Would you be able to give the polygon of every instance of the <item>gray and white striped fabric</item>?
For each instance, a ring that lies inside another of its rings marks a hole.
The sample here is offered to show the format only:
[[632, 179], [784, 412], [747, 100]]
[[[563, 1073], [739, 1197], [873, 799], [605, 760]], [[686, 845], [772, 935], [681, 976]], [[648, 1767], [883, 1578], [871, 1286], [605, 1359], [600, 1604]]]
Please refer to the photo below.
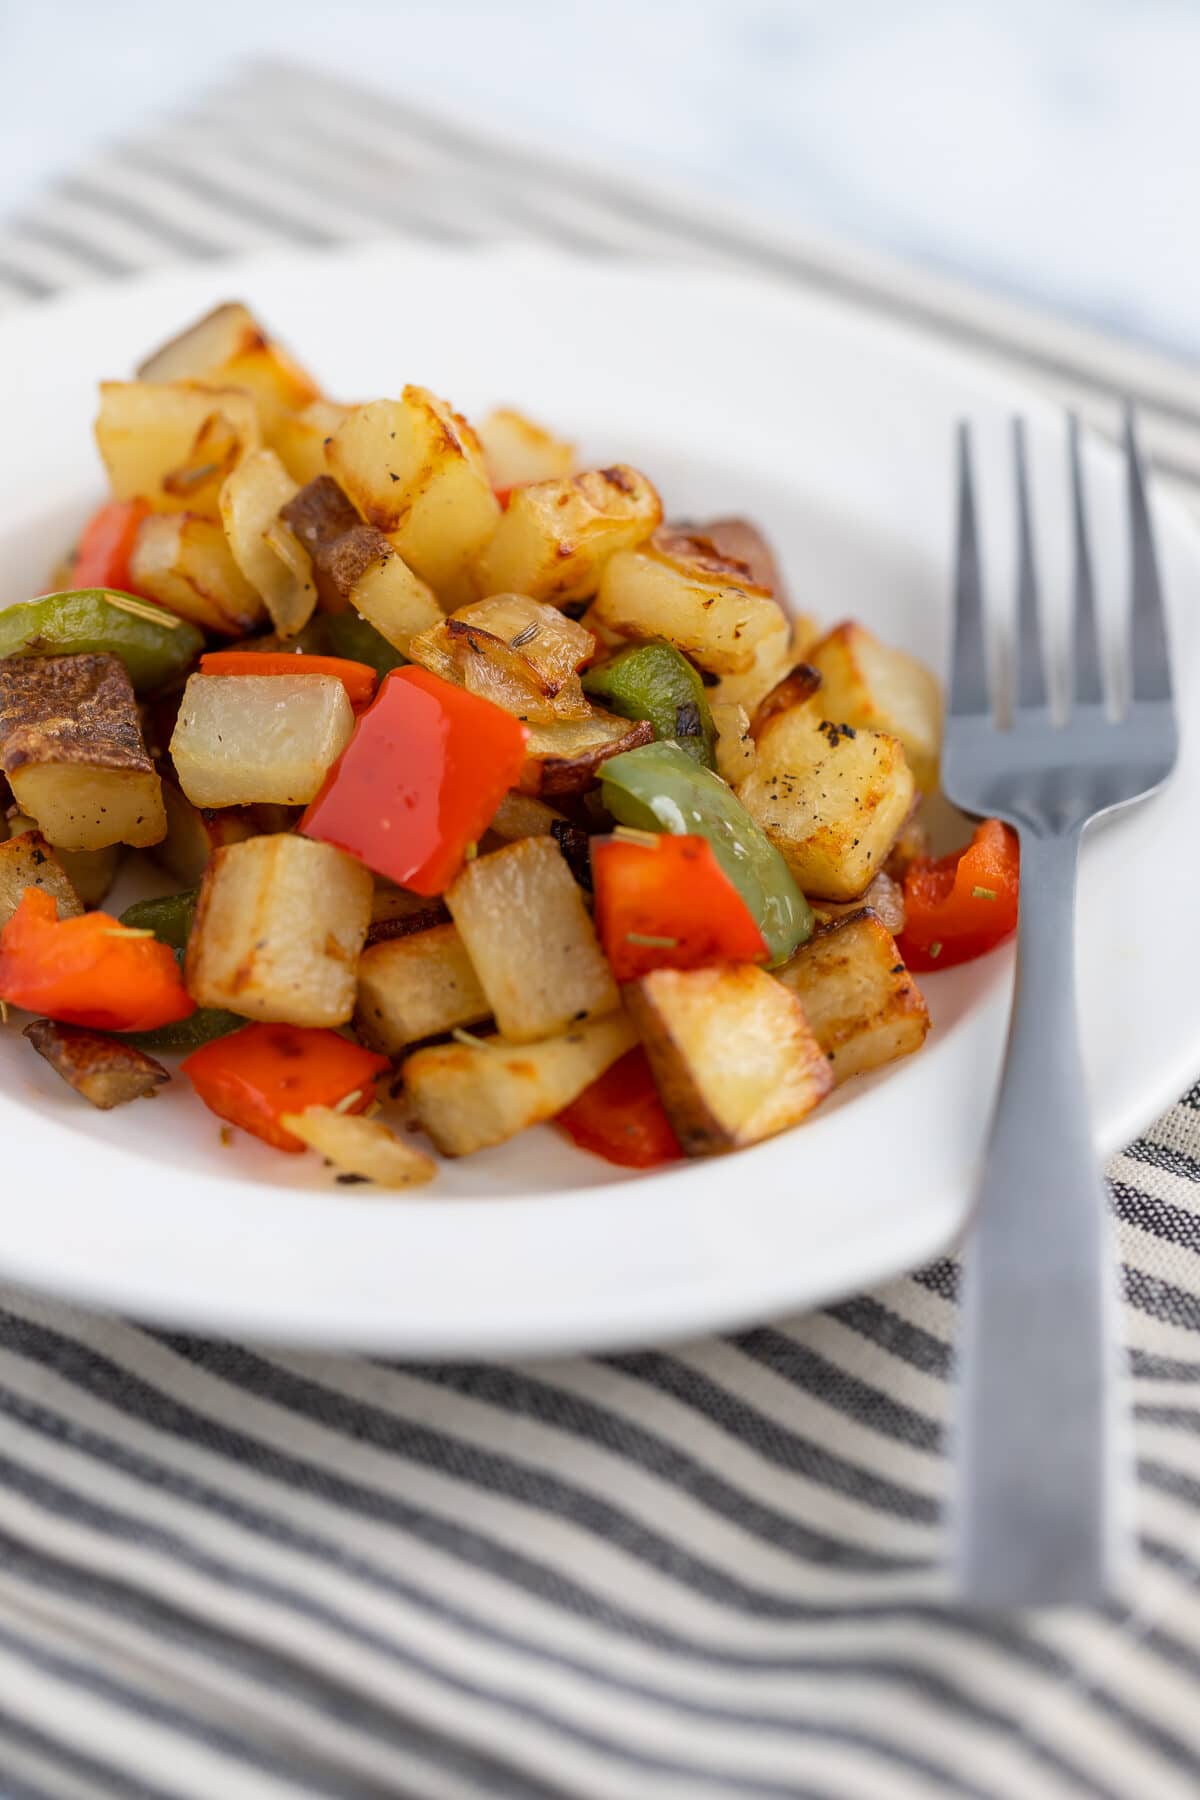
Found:
[[[1, 1800], [133, 1796], [218, 1800], [316, 1794], [391, 1800], [470, 1796], [837, 1796], [844, 1800], [1007, 1799], [1080, 1794], [1143, 1800], [1195, 1795], [1200, 1778], [1200, 1085], [1109, 1170], [1120, 1227], [1136, 1407], [1142, 1556], [1134, 1604], [1111, 1614], [970, 1622], [939, 1606], [945, 1415], [957, 1269], [949, 1262], [816, 1315], [682, 1348], [535, 1366], [416, 1365], [272, 1352], [144, 1329], [6, 1291], [0, 1311], [0, 1789]], [[1159, 466], [1200, 493], [1200, 374], [859, 256], [800, 243], [696, 203], [485, 140], [461, 125], [285, 67], [261, 67], [149, 139], [114, 147], [0, 235], [0, 307], [163, 262], [292, 241], [321, 244], [393, 230], [462, 239], [531, 234], [584, 252], [741, 260], [960, 341], [1043, 382], [1104, 426], [1132, 391]]]

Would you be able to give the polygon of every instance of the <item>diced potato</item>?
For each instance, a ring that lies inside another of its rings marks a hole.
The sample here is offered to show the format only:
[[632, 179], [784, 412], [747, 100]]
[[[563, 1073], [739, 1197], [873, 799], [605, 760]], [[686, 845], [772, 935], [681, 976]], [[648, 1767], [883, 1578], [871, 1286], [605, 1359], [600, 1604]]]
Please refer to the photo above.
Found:
[[234, 807], [200, 809], [191, 803], [176, 783], [166, 777], [161, 784], [167, 823], [166, 835], [151, 851], [152, 858], [185, 888], [198, 886], [212, 853], [225, 844], [240, 842], [261, 832], [262, 827], [249, 813]]
[[97, 1109], [106, 1110], [153, 1093], [170, 1078], [166, 1069], [155, 1059], [129, 1044], [101, 1032], [39, 1018], [25, 1027], [23, 1034], [38, 1052], [73, 1089]]
[[615, 553], [628, 550], [646, 540], [663, 518], [660, 496], [644, 475], [623, 464], [607, 468], [517, 488], [474, 567], [475, 586], [481, 595], [522, 594], [561, 605], [596, 593], [603, 570]]
[[653, 729], [648, 721], [630, 721], [595, 707], [585, 720], [530, 725], [524, 764], [519, 784], [522, 791], [550, 799], [582, 792], [596, 783], [602, 763], [610, 757], [653, 741]]
[[[602, 623], [622, 637], [633, 639], [666, 638], [706, 671], [719, 676], [752, 672], [760, 645], [787, 632], [786, 617], [768, 589], [752, 584], [742, 564], [717, 558], [703, 540], [667, 530], [656, 532], [650, 543], [641, 549], [622, 551], [607, 562], [593, 611]], [[727, 693], [717, 697], [746, 703], [744, 695]]]
[[797, 996], [838, 1083], [920, 1049], [930, 1025], [926, 1004], [884, 923], [872, 912], [865, 909], [819, 931], [774, 975]]
[[486, 1020], [492, 1012], [456, 926], [443, 923], [426, 930], [384, 940], [365, 949], [359, 962], [355, 1024], [358, 1035], [372, 1048], [391, 1056], [426, 1038]]
[[756, 646], [750, 667], [742, 673], [721, 675], [708, 691], [710, 707], [715, 704], [740, 704], [752, 719], [763, 698], [790, 672], [796, 660], [792, 648], [791, 629], [787, 620], [782, 618], [775, 622], [774, 628]]
[[51, 894], [58, 904], [58, 916], [62, 918], [82, 915], [84, 907], [55, 852], [39, 831], [29, 829], [0, 842], [0, 930], [18, 908], [26, 888], [37, 887]]
[[334, 434], [353, 408], [326, 400], [317, 400], [298, 412], [284, 414], [275, 421], [268, 433], [268, 444], [276, 451], [292, 479], [302, 486], [326, 472], [326, 449]]
[[0, 772], [7, 776], [15, 801], [56, 848], [94, 851], [120, 842], [142, 847], [161, 841], [166, 829], [160, 779], [146, 751], [131, 683], [123, 662], [113, 655], [71, 655], [62, 657], [10, 659], [0, 662]]
[[490, 823], [489, 830], [497, 836], [508, 841], [529, 837], [550, 836], [555, 824], [564, 822], [562, 815], [536, 797], [517, 791], [511, 791], [505, 796]]
[[288, 352], [269, 338], [249, 310], [241, 303], [226, 303], [213, 310], [142, 363], [138, 373], [142, 382], [172, 382], [184, 379], [207, 379], [246, 389], [251, 393], [266, 427], [281, 415], [306, 406], [317, 398], [318, 387]]
[[262, 598], [276, 631], [284, 637], [295, 635], [309, 621], [316, 604], [316, 589], [307, 552], [278, 515], [299, 490], [274, 451], [262, 448], [247, 455], [225, 481], [220, 492], [220, 515], [230, 550], [241, 573]]
[[492, 487], [503, 491], [527, 483], [560, 478], [572, 474], [575, 461], [574, 445], [558, 438], [520, 412], [510, 409], [495, 409], [486, 416], [477, 429]]
[[186, 797], [197, 807], [225, 807], [264, 802], [301, 806], [314, 798], [329, 769], [347, 743], [354, 729], [354, 715], [342, 681], [327, 675], [215, 676], [196, 674], [189, 678], [169, 750]]
[[[121, 863], [122, 844], [106, 844], [102, 850], [64, 850], [60, 847], [53, 852], [62, 866], [68, 880], [85, 909], [101, 905], [117, 876]], [[37, 831], [37, 821], [26, 817], [24, 813], [14, 810], [8, 814], [8, 828], [10, 837], [19, 837], [22, 831]], [[153, 844], [150, 850], [151, 856], [158, 856], [158, 844]], [[163, 782], [163, 801], [166, 802], [166, 782]]]
[[280, 1123], [342, 1173], [388, 1189], [400, 1189], [429, 1182], [437, 1174], [437, 1163], [419, 1148], [402, 1140], [382, 1121], [314, 1105], [297, 1114], [284, 1114]]
[[616, 1010], [620, 998], [579, 889], [552, 837], [525, 838], [469, 863], [447, 891], [446, 901], [502, 1034], [513, 1043], [553, 1036], [574, 1022]]
[[95, 427], [96, 441], [116, 500], [144, 499], [155, 509], [171, 512], [183, 510], [215, 520], [220, 489], [227, 475], [261, 442], [258, 418], [252, 398], [244, 391], [183, 380], [159, 385], [146, 382], [103, 382], [100, 387], [100, 410]]
[[201, 1006], [225, 1008], [256, 1020], [329, 1027], [345, 1024], [353, 1014], [358, 964], [370, 918], [373, 879], [364, 867], [331, 846], [289, 834], [277, 834], [223, 847], [215, 852], [204, 875], [187, 952], [186, 978], [189, 991]]
[[782, 853], [803, 892], [817, 899], [848, 900], [861, 896], [882, 868], [913, 803], [915, 785], [902, 748], [894, 737], [822, 721], [815, 725], [804, 707], [776, 715], [760, 735], [754, 770], [738, 787], [739, 798]]
[[940, 685], [930, 669], [906, 652], [885, 644], [863, 626], [847, 621], [826, 634], [809, 652], [809, 659], [822, 676], [824, 715], [833, 720], [888, 733], [900, 740], [919, 789], [926, 794], [937, 787], [941, 732], [942, 705]]
[[140, 525], [131, 562], [131, 576], [138, 590], [181, 617], [211, 631], [237, 637], [250, 631], [264, 616], [263, 601], [237, 565], [220, 524], [189, 513], [151, 514]]
[[432, 589], [410, 569], [399, 553], [373, 528], [364, 526], [361, 534], [371, 533], [371, 557], [352, 581], [346, 593], [347, 602], [394, 647], [407, 655], [412, 638], [438, 623], [442, 616], [441, 609]]
[[772, 721], [782, 714], [805, 706], [813, 723], [818, 724], [824, 715], [825, 701], [820, 674], [810, 665], [802, 662], [792, 667], [769, 691], [756, 706], [751, 718], [751, 734], [756, 744]]
[[750, 721], [744, 707], [737, 703], [719, 702], [709, 706], [716, 734], [715, 756], [717, 772], [732, 786], [749, 774], [754, 762], [754, 745], [750, 730]]
[[368, 945], [425, 930], [435, 925], [449, 923], [449, 914], [441, 898], [419, 895], [399, 887], [376, 874], [372, 905], [371, 926], [368, 935]]
[[327, 611], [338, 613], [352, 607], [406, 655], [411, 637], [441, 623], [444, 614], [431, 588], [414, 574], [392, 544], [375, 526], [363, 523], [347, 495], [329, 475], [321, 475], [298, 492], [284, 508], [282, 515], [309, 553], [321, 606]]
[[382, 400], [354, 409], [337, 430], [327, 448], [328, 466], [365, 520], [389, 536], [410, 568], [440, 593], [454, 594], [467, 563], [493, 533], [500, 511], [488, 477], [478, 440], [468, 423], [426, 389], [408, 385], [399, 400]]
[[753, 1144], [801, 1121], [820, 1101], [834, 1084], [829, 1064], [796, 998], [769, 974], [754, 965], [727, 965], [693, 970], [657, 969], [626, 988], [627, 1004], [641, 1036], [665, 1108], [681, 1144], [688, 1155], [705, 1155]]
[[564, 1035], [539, 1042], [515, 1045], [493, 1037], [472, 1045], [456, 1042], [422, 1049], [409, 1056], [403, 1066], [405, 1090], [417, 1119], [441, 1152], [456, 1157], [504, 1142], [525, 1128], [554, 1117], [636, 1043], [636, 1035], [627, 1016], [620, 1012], [578, 1025]]
[[459, 609], [409, 642], [408, 655], [431, 671], [533, 723], [589, 719], [592, 713], [577, 671], [594, 654], [595, 641], [591, 633], [549, 604], [518, 595], [499, 595]]
[[861, 897], [851, 901], [839, 902], [816, 899], [811, 905], [816, 922], [821, 925], [833, 924], [869, 908], [893, 936], [898, 936], [904, 927], [906, 919], [904, 888], [885, 868], [879, 872]]

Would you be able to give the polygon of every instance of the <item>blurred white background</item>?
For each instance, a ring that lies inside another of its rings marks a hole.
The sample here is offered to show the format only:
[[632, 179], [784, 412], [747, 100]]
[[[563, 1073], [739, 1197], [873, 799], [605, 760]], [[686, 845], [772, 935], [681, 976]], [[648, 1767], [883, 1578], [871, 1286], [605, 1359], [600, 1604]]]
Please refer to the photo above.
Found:
[[162, 0], [0, 0], [0, 215], [33, 196], [41, 183], [84, 162], [90, 145], [168, 114], [244, 57], [284, 55], [477, 113], [487, 123], [636, 167], [638, 162], [810, 227], [861, 241], [1169, 347], [1200, 355], [1200, 140], [1195, 92], [1200, 71], [1200, 4], [1192, 0], [607, 0], [599, 7], [554, 0], [415, 0], [298, 7], [290, 0], [206, 0], [200, 9], [165, 5]]

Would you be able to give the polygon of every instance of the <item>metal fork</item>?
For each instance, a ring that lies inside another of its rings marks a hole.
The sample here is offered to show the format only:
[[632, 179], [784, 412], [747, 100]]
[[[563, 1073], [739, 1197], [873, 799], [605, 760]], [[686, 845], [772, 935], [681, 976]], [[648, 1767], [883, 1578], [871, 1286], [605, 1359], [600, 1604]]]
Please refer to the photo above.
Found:
[[1065, 723], [1050, 716], [1023, 422], [1013, 425], [1018, 527], [1017, 619], [1008, 684], [1013, 700], [1011, 725], [998, 728], [989, 677], [969, 427], [960, 427], [958, 542], [954, 627], [943, 776], [947, 796], [968, 813], [999, 817], [1017, 830], [1022, 851], [1016, 980], [1006, 1060], [968, 1244], [961, 1316], [954, 1523], [957, 1596], [966, 1604], [989, 1607], [1098, 1603], [1118, 1592], [1130, 1540], [1118, 1516], [1125, 1434], [1116, 1303], [1116, 1267], [1108, 1204], [1091, 1128], [1076, 1019], [1073, 942], [1077, 858], [1083, 830], [1093, 819], [1151, 793], [1166, 780], [1176, 760], [1177, 738], [1164, 610], [1142, 467], [1131, 416], [1124, 424], [1132, 589], [1126, 662], [1128, 698], [1119, 719], [1106, 709], [1077, 420], [1069, 421], [1074, 557], [1070, 711]]

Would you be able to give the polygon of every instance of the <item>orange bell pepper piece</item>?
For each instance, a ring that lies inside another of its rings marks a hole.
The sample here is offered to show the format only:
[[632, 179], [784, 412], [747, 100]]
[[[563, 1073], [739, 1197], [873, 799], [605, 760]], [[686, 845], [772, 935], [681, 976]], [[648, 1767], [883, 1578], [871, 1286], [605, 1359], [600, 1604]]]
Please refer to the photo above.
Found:
[[558, 1115], [557, 1121], [577, 1145], [619, 1166], [644, 1169], [680, 1159], [684, 1155], [659, 1097], [644, 1050], [639, 1047], [626, 1053]]
[[136, 499], [129, 501], [113, 501], [101, 507], [88, 522], [81, 537], [71, 577], [73, 588], [106, 588], [135, 593], [131, 583], [130, 563], [140, 526], [151, 510], [145, 501]]
[[377, 680], [376, 671], [368, 665], [344, 658], [305, 653], [283, 652], [216, 651], [207, 653], [200, 658], [200, 673], [208, 675], [330, 675], [342, 680], [351, 704], [356, 707], [367, 705], [373, 697]]
[[303, 1152], [305, 1144], [280, 1124], [281, 1116], [313, 1106], [335, 1107], [352, 1095], [356, 1098], [343, 1110], [362, 1113], [374, 1099], [374, 1078], [389, 1066], [387, 1058], [359, 1047], [332, 1030], [271, 1023], [253, 1023], [194, 1050], [180, 1065], [198, 1095], [215, 1114], [276, 1148], [293, 1153]]
[[601, 943], [618, 982], [630, 981], [651, 970], [664, 967], [690, 969], [721, 962], [760, 962], [768, 959], [768, 945], [741, 895], [721, 868], [707, 838], [665, 833], [647, 844], [616, 836], [593, 841], [592, 854], [596, 926]]
[[41, 889], [29, 887], [0, 935], [0, 999], [64, 1023], [115, 1031], [146, 1031], [187, 1018], [195, 1011], [195, 1004], [187, 993], [171, 948], [99, 911], [60, 921], [55, 899]]
[[967, 962], [991, 950], [1011, 934], [1017, 925], [1019, 884], [1019, 845], [1015, 832], [999, 821], [991, 818], [976, 827], [969, 847], [940, 859], [918, 858], [907, 869], [904, 882], [906, 924], [897, 941], [904, 961], [912, 971], [928, 971]]
[[525, 759], [527, 727], [494, 703], [456, 687], [420, 667], [409, 666], [387, 674], [375, 700], [359, 720], [353, 736], [300, 821], [300, 833], [340, 848], [378, 873], [424, 896], [441, 894], [461, 868], [469, 846], [483, 836], [507, 790], [516, 785]]

